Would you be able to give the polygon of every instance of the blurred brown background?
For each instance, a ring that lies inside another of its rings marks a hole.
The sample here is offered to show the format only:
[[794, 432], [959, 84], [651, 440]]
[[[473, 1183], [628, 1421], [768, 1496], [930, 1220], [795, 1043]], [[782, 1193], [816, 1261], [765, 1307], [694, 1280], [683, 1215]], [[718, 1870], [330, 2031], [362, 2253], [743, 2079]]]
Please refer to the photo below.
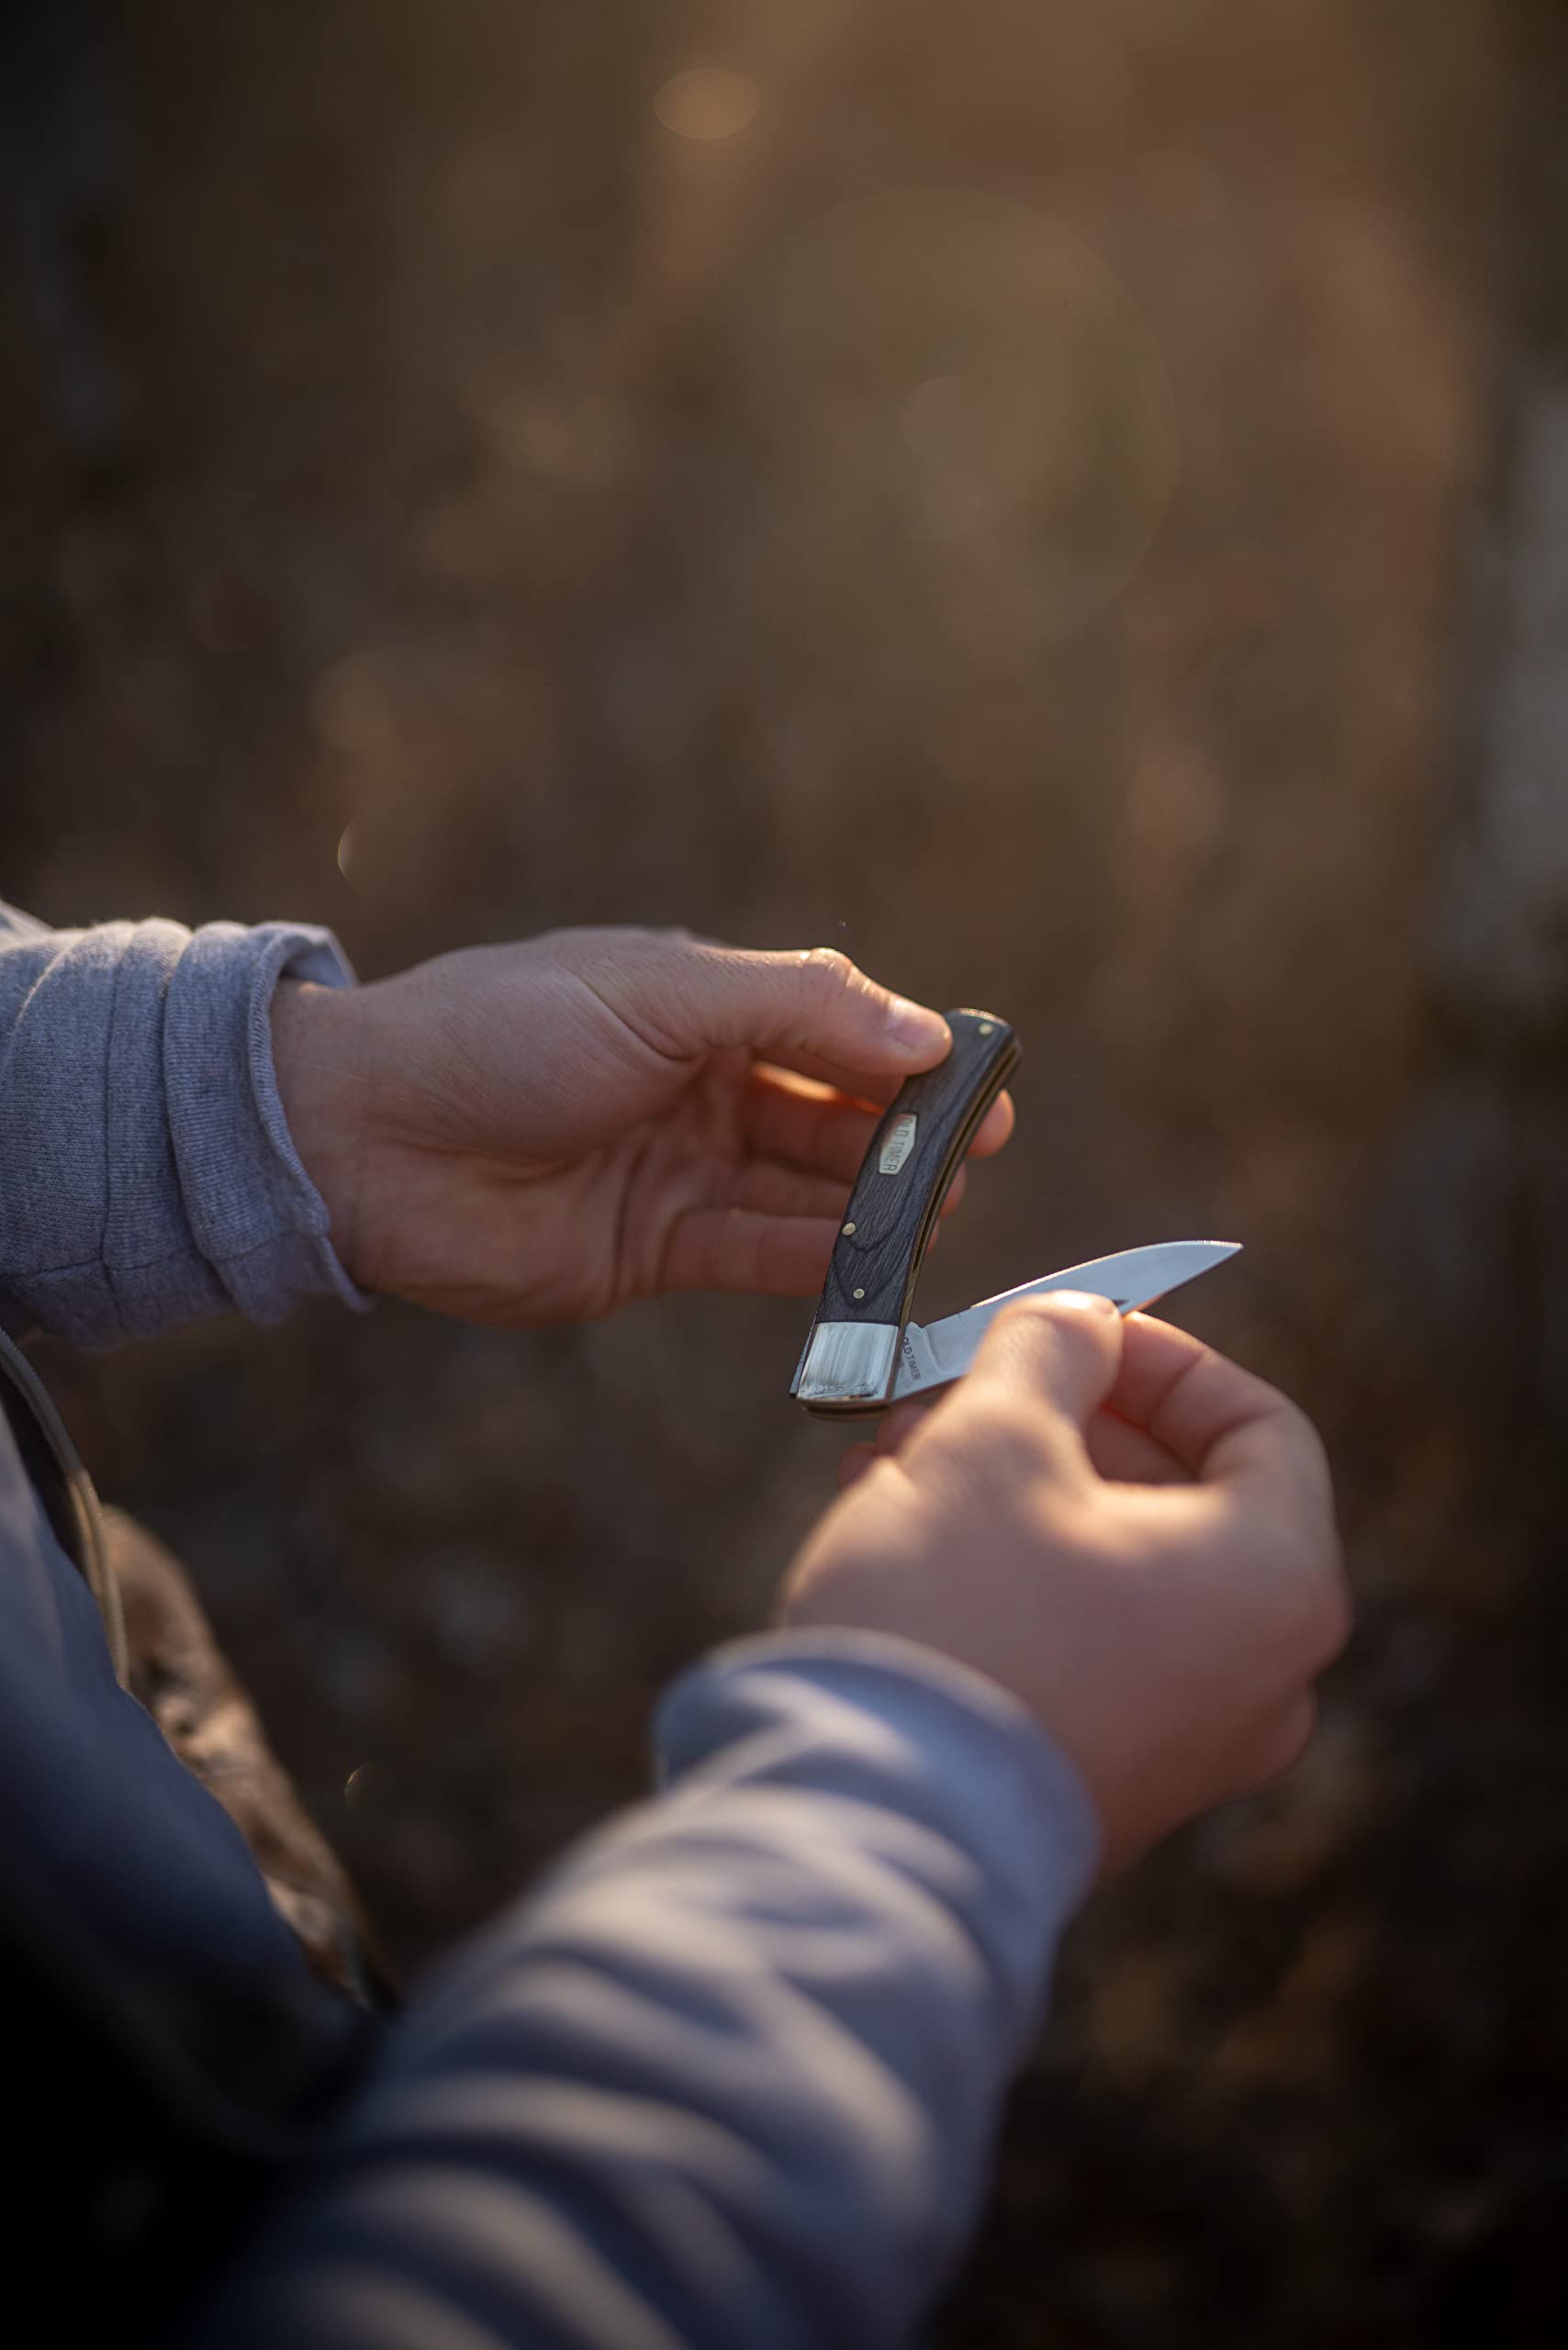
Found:
[[[367, 978], [442, 947], [579, 920], [678, 922], [754, 945], [837, 944], [904, 990], [1003, 1009], [1025, 1038], [1015, 1147], [980, 1173], [923, 1294], [935, 1311], [1088, 1253], [1196, 1230], [1248, 1243], [1182, 1315], [1305, 1401], [1334, 1449], [1364, 1618], [1310, 1760], [1282, 1789], [1208, 1822], [1095, 1904], [1074, 1939], [1058, 2012], [1011, 2117], [992, 2220], [938, 2339], [1002, 2350], [1560, 2342], [1557, 2197], [1568, 2169], [1568, 1618], [1561, 1547], [1568, 990], [1568, 296], [1564, 25], [1538, 0], [340, 0], [39, 6], [3, 20], [0, 890], [61, 923], [131, 913], [328, 921]], [[299, 1780], [408, 1963], [487, 1913], [588, 1821], [640, 1788], [650, 1695], [703, 1642], [755, 1623], [790, 1547], [829, 1494], [837, 1440], [787, 1403], [804, 1308], [695, 1300], [576, 1333], [480, 1334], [386, 1306], [45, 1362], [101, 1483], [187, 1557]]]

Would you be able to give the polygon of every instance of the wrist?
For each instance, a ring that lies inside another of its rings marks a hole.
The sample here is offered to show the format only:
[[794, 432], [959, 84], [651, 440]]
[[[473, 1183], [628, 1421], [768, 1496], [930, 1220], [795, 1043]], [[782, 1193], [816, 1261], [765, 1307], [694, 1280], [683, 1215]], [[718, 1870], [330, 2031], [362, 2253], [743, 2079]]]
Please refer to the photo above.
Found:
[[368, 1109], [373, 1084], [364, 1046], [361, 991], [286, 979], [277, 985], [270, 1009], [274, 1072], [285, 1117], [301, 1162], [328, 1210], [330, 1243], [351, 1280], [364, 1287], [360, 1246], [368, 1153]]

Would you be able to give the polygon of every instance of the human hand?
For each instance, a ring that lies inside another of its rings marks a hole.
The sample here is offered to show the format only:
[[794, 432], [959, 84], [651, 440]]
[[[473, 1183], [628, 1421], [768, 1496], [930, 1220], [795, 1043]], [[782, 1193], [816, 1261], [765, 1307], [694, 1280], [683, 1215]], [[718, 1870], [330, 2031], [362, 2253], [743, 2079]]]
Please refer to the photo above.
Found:
[[920, 1641], [986, 1673], [1022, 1700], [1078, 1763], [1102, 1818], [1109, 1865], [1120, 1865], [1189, 1817], [1275, 1778], [1300, 1756], [1314, 1725], [1313, 1681], [1349, 1637], [1350, 1606], [1323, 1449], [1306, 1420], [1283, 1396], [1178, 1329], [1140, 1315], [1123, 1320], [1105, 1300], [1060, 1293], [1020, 1304], [998, 1317], [968, 1377], [931, 1410], [906, 1407], [890, 1419], [879, 1443], [846, 1456], [846, 1491], [795, 1561], [780, 1604], [783, 1623], [876, 1628]]
[[[691, 1288], [811, 1296], [822, 1286], [838, 1223], [878, 1114], [906, 1078], [942, 1060], [951, 1037], [940, 1014], [888, 993], [836, 952], [753, 954], [669, 933], [607, 929], [555, 932], [515, 946], [463, 950], [353, 991], [286, 982], [274, 999], [274, 1058], [285, 1113], [305, 1166], [327, 1203], [337, 1253], [356, 1282], [476, 1322], [531, 1325], [603, 1315], [635, 1296]], [[1002, 1148], [1014, 1121], [1005, 1095], [991, 1111], [972, 1147], [981, 1156]], [[958, 1203], [961, 1172], [945, 1205]]]

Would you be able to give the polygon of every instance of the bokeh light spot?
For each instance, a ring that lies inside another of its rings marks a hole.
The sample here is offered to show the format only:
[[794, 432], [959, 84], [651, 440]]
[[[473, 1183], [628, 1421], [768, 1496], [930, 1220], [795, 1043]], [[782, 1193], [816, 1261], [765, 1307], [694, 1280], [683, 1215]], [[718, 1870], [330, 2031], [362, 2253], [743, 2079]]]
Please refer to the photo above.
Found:
[[653, 101], [656, 118], [675, 135], [692, 141], [711, 142], [729, 139], [747, 128], [760, 110], [761, 95], [755, 82], [736, 72], [717, 66], [697, 66], [682, 70], [663, 85]]
[[512, 470], [544, 476], [568, 485], [589, 488], [612, 488], [626, 471], [633, 448], [633, 422], [623, 404], [593, 389], [502, 384], [477, 387], [467, 402], [499, 463]]

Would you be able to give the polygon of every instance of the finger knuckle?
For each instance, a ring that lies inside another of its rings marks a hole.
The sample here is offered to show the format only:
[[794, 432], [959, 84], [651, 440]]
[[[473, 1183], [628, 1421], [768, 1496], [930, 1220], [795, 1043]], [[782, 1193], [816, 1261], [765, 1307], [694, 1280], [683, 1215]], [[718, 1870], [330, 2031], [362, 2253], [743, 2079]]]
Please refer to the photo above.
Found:
[[833, 998], [853, 989], [858, 976], [855, 964], [842, 949], [830, 946], [819, 946], [809, 950], [802, 959], [817, 975], [823, 993]]
[[1257, 1783], [1264, 1785], [1285, 1776], [1298, 1766], [1313, 1740], [1317, 1723], [1317, 1705], [1309, 1692], [1297, 1698], [1286, 1710], [1267, 1724], [1258, 1738], [1253, 1759]]
[[1303, 1540], [1291, 1567], [1289, 1580], [1294, 1600], [1290, 1621], [1295, 1648], [1307, 1670], [1317, 1673], [1341, 1652], [1350, 1638], [1354, 1623], [1353, 1595], [1338, 1536], [1330, 1529]]
[[1331, 1474], [1326, 1449], [1316, 1427], [1303, 1408], [1292, 1399], [1273, 1390], [1278, 1398], [1278, 1424], [1284, 1441], [1308, 1482], [1327, 1494], [1331, 1489]]
[[844, 1004], [862, 982], [857, 968], [842, 949], [826, 946], [799, 951], [790, 958], [804, 986], [804, 996], [797, 996], [797, 1028], [793, 1040], [798, 1048], [806, 1051], [834, 1032]]
[[1335, 1543], [1319, 1584], [1319, 1633], [1326, 1662], [1340, 1653], [1353, 1634], [1355, 1617], [1354, 1595], [1342, 1550]]

